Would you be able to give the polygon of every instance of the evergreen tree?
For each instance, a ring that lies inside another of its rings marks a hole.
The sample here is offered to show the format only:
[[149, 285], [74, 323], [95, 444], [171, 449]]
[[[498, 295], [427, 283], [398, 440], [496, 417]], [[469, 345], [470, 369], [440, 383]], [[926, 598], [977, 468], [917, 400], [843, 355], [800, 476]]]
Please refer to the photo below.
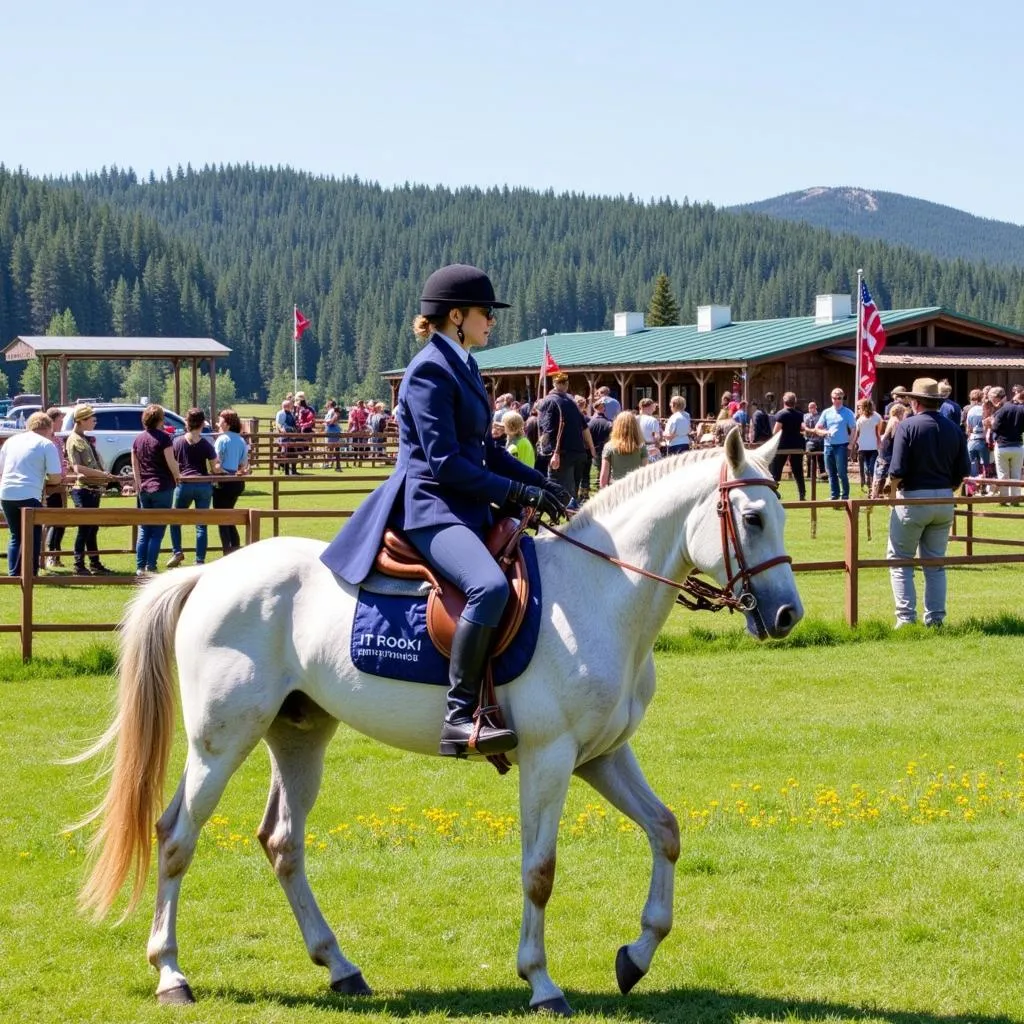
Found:
[[680, 324], [680, 307], [672, 292], [669, 276], [663, 272], [658, 275], [655, 281], [653, 293], [646, 313], [645, 322], [648, 327], [672, 326]]
[[[54, 313], [70, 308], [81, 330], [97, 334], [211, 336], [233, 348], [229, 367], [240, 396], [260, 395], [292, 374], [291, 306], [295, 301], [316, 321], [299, 346], [300, 374], [315, 377], [320, 392], [347, 401], [368, 387], [377, 394], [377, 374], [405, 364], [418, 348], [409, 327], [423, 280], [444, 261], [482, 264], [511, 308], [500, 316], [491, 345], [515, 342], [539, 333], [610, 328], [613, 311], [650, 308], [649, 323], [693, 322], [697, 304], [727, 301], [737, 319], [808, 315], [816, 292], [852, 290], [854, 269], [864, 266], [881, 309], [942, 305], [1000, 323], [1024, 323], [1024, 269], [935, 258], [901, 247], [695, 203], [565, 195], [521, 189], [384, 188], [352, 178], [330, 179], [279, 168], [243, 166], [175, 170], [141, 185], [130, 169], [44, 182], [0, 168], [0, 340], [43, 331]], [[662, 290], [676, 304], [673, 315], [658, 310], [651, 294]]]
[[[198, 406], [206, 412], [211, 422], [215, 424], [215, 418], [221, 410], [234, 406], [236, 401], [236, 387], [229, 371], [219, 370], [216, 377], [216, 396], [217, 410], [212, 409], [210, 401], [210, 378], [208, 373], [200, 373], [197, 380]], [[160, 402], [167, 408], [173, 408], [174, 397], [173, 380], [168, 376], [162, 393], [158, 392], [156, 397], [151, 396], [151, 400]], [[191, 390], [186, 398], [183, 393], [183, 401], [188, 402], [191, 398]], [[186, 410], [176, 410], [183, 414]]]

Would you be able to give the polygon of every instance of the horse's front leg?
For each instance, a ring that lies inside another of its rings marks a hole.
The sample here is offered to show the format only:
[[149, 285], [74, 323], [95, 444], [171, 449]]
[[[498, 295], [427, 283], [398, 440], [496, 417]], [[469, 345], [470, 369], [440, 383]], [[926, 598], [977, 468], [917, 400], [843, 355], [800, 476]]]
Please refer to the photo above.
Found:
[[564, 736], [558, 742], [540, 750], [521, 750], [519, 755], [522, 856], [521, 874], [524, 893], [524, 908], [517, 962], [518, 975], [531, 985], [531, 1008], [569, 1017], [572, 1011], [562, 992], [548, 975], [544, 938], [545, 907], [553, 889], [558, 827], [576, 756], [576, 744], [570, 737]]
[[597, 758], [577, 768], [576, 773], [614, 806], [643, 828], [651, 846], [653, 861], [650, 888], [641, 918], [642, 932], [636, 941], [619, 949], [616, 961], [616, 976], [621, 991], [626, 994], [647, 973], [657, 947], [671, 929], [673, 916], [674, 866], [680, 851], [680, 837], [676, 818], [651, 790], [628, 743], [612, 753]]

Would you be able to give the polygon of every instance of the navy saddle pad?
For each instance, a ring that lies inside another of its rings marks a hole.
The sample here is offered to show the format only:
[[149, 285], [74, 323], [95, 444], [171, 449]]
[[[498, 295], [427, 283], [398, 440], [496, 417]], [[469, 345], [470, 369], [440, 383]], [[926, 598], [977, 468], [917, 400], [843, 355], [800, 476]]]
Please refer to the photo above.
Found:
[[[392, 679], [447, 686], [449, 661], [436, 650], [427, 632], [426, 611], [429, 584], [395, 579], [374, 574], [360, 586], [353, 624], [350, 651], [354, 666], [365, 673]], [[494, 684], [501, 685], [511, 681], [524, 672], [534, 655], [539, 632], [541, 605], [541, 586], [534, 543], [532, 537], [524, 536], [521, 541], [530, 587], [528, 605], [522, 626], [510, 645], [494, 662]]]

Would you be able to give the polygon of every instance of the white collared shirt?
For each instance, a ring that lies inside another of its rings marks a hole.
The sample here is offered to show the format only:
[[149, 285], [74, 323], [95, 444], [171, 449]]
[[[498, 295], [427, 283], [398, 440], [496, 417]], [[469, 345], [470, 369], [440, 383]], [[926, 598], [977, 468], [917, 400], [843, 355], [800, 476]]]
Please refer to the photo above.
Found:
[[435, 331], [436, 335], [448, 343], [452, 347], [464, 364], [468, 366], [469, 360], [469, 352], [456, 342], [439, 331]]

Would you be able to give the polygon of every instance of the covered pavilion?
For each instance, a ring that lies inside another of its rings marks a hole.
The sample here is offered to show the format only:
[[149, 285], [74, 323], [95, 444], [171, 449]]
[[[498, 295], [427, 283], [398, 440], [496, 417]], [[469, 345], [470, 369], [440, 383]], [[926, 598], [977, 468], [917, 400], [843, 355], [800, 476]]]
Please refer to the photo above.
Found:
[[59, 373], [59, 405], [69, 405], [68, 386], [68, 365], [71, 360], [115, 359], [120, 360], [167, 360], [173, 367], [175, 411], [181, 410], [181, 365], [191, 363], [192, 406], [198, 405], [198, 365], [203, 359], [209, 362], [211, 416], [216, 408], [216, 360], [230, 355], [230, 348], [210, 338], [83, 337], [18, 336], [3, 350], [7, 362], [38, 358], [41, 362], [41, 394], [46, 397], [50, 367], [56, 362]]
[[[703, 419], [716, 414], [722, 394], [740, 391], [746, 400], [759, 400], [769, 408], [787, 391], [795, 392], [800, 405], [812, 399], [822, 403], [837, 385], [853, 396], [857, 319], [851, 295], [817, 295], [814, 315], [733, 322], [729, 306], [699, 306], [697, 324], [646, 328], [642, 312], [615, 313], [614, 329], [548, 334], [502, 346], [476, 350], [474, 354], [485, 383], [495, 396], [505, 391], [532, 402], [542, 390], [539, 373], [546, 351], [570, 377], [570, 392], [592, 397], [598, 386], [607, 384], [627, 408], [636, 408], [641, 398], [652, 397], [665, 416], [671, 396], [682, 394], [692, 415]], [[955, 400], [966, 404], [971, 389], [988, 384], [1011, 385], [1024, 377], [1024, 329], [995, 323], [938, 306], [879, 311], [889, 340], [878, 360], [875, 394], [881, 401], [896, 385], [911, 386], [915, 377], [949, 378]], [[405, 368], [383, 373], [393, 389], [393, 405]]]

